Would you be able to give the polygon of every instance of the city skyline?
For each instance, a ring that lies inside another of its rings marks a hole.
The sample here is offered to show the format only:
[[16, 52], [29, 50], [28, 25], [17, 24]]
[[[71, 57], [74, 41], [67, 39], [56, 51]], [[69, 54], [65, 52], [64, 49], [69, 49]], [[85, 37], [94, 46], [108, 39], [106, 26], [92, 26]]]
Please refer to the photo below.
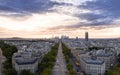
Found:
[[0, 38], [20, 37], [25, 38], [47, 38], [64, 35], [68, 36], [73, 38], [74, 37], [84, 38], [85, 32], [88, 32], [90, 38], [119, 38], [120, 36], [120, 24], [119, 26], [120, 20], [120, 14], [119, 16], [120, 10], [119, 11], [120, 6], [119, 3], [120, 1], [118, 0], [104, 0], [106, 1], [100, 0], [55, 0], [12, 0], [14, 1], [6, 0], [0, 0]]

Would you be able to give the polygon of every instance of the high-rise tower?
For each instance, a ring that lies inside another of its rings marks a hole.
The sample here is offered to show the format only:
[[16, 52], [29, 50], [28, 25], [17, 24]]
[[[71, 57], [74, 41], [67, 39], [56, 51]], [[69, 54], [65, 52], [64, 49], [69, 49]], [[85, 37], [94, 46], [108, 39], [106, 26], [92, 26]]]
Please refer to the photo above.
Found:
[[85, 32], [85, 41], [88, 41], [89, 40], [88, 36], [89, 38], [88, 33], [89, 32]]

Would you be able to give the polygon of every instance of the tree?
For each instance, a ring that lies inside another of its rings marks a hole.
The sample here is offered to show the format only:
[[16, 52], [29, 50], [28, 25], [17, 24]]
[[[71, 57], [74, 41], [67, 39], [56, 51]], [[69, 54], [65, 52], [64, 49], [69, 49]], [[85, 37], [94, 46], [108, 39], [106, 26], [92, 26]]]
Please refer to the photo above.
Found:
[[66, 45], [62, 43], [63, 53], [65, 57], [66, 62], [68, 71], [69, 71], [70, 75], [76, 75], [78, 74], [74, 71], [73, 67], [70, 62], [69, 58], [71, 58], [71, 51]]
[[51, 75], [51, 72], [53, 68], [54, 64], [54, 63], [56, 60], [56, 56], [58, 52], [58, 46], [59, 44], [58, 43], [50, 49], [52, 50], [46, 54], [42, 60], [41, 63], [38, 64], [38, 71], [39, 69], [38, 73], [41, 75]]
[[51, 73], [52, 69], [50, 68], [46, 68], [42, 73], [41, 75], [51, 75]]
[[2, 73], [4, 73], [4, 75], [17, 75], [17, 72], [13, 69], [4, 69]]
[[13, 69], [12, 64], [12, 57], [13, 53], [17, 52], [17, 48], [14, 46], [12, 46], [8, 44], [4, 43], [4, 41], [0, 41], [0, 47], [2, 50], [3, 55], [6, 57], [6, 60], [3, 64], [3, 71], [1, 71], [5, 74], [3, 75], [17, 75], [17, 72]]
[[120, 75], [120, 68], [118, 67], [113, 67], [113, 68], [108, 70], [105, 74], [106, 75]]
[[120, 53], [118, 56], [118, 61], [120, 64]]
[[28, 70], [22, 70], [21, 75], [32, 75], [32, 73]]

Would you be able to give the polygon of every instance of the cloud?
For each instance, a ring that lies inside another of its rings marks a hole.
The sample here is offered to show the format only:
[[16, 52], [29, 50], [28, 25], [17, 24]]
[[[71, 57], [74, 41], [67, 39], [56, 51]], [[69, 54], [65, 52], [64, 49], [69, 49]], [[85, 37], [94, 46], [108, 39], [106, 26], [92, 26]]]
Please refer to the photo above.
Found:
[[16, 30], [26, 30], [30, 31], [39, 30], [39, 29], [36, 28], [41, 28], [40, 30], [48, 28], [52, 27], [61, 26], [59, 25], [66, 26], [67, 26], [71, 24], [73, 25], [79, 22], [80, 21], [79, 18], [78, 18], [71, 16], [63, 14], [55, 13], [45, 13], [43, 14], [33, 14], [32, 16], [21, 18], [11, 18], [13, 19], [6, 17], [2, 16], [1, 18], [0, 16], [0, 27], [9, 28], [7, 29]]
[[[120, 3], [119, 5], [120, 1], [118, 0], [96, 0], [92, 1], [88, 1], [82, 5], [78, 6], [84, 8], [84, 9], [88, 9], [94, 11], [98, 10], [102, 13], [99, 15], [103, 15], [112, 19], [113, 20], [120, 17], [120, 13], [119, 15], [120, 11], [119, 9], [120, 7]], [[93, 12], [93, 14], [94, 14], [94, 13]]]
[[6, 12], [10, 14], [8, 15], [7, 13], [7, 15], [8, 17], [9, 15], [11, 16], [23, 16], [28, 15], [34, 13], [41, 13], [50, 11], [49, 8], [53, 7], [55, 5], [61, 5], [64, 3], [59, 3], [48, 0], [11, 0], [13, 1], [9, 0], [0, 0], [0, 12], [5, 13], [6, 13]]
[[60, 3], [70, 4], [76, 6], [80, 5], [85, 2], [88, 1], [93, 1], [91, 0], [50, 0], [52, 1]]
[[[61, 23], [57, 24], [59, 28], [81, 28], [90, 26], [92, 27], [96, 26], [98, 27], [108, 25], [106, 26], [116, 25], [115, 21], [119, 19], [120, 17], [120, 10], [117, 10], [120, 8], [119, 1], [119, 0], [86, 0], [80, 0], [82, 1], [76, 0], [43, 0], [11, 0], [13, 1], [7, 0], [0, 0], [0, 15], [5, 16], [10, 16], [14, 17], [14, 18], [18, 16], [22, 17], [28, 15], [26, 16], [30, 15], [30, 16], [32, 15], [32, 17], [27, 17], [24, 19], [29, 18], [28, 21], [30, 18], [34, 18], [34, 15], [35, 14], [41, 14], [45, 13], [47, 14], [48, 12], [52, 13], [56, 13], [64, 15], [69, 15], [64, 17], [67, 17], [67, 19], [65, 19], [59, 16], [58, 16], [56, 16], [62, 18], [60, 20]], [[41, 16], [43, 20], [44, 18], [48, 20], [50, 15], [49, 13], [49, 16]], [[36, 18], [31, 20], [36, 24], [36, 22], [38, 27], [40, 24], [33, 20], [36, 20]], [[55, 26], [57, 26], [53, 24], [52, 19], [49, 24], [51, 24], [51, 27]], [[74, 23], [72, 26], [70, 20], [72, 20]], [[46, 22], [46, 21], [41, 21], [44, 22], [46, 23], [43, 25], [47, 25]], [[62, 24], [66, 25], [67, 26], [59, 25]], [[25, 24], [30, 24], [31, 22], [27, 23]], [[55, 15], [53, 15], [56, 19]], [[17, 19], [18, 21], [19, 19], [19, 18]], [[74, 22], [73, 20], [75, 18]], [[35, 13], [33, 14], [31, 13]], [[35, 17], [37, 17], [36, 15]], [[71, 19], [72, 17], [73, 19]], [[69, 23], [70, 25], [68, 25]], [[69, 16], [71, 17], [68, 17]], [[37, 20], [38, 22], [38, 19]]]
[[[115, 16], [119, 15], [120, 16], [119, 12], [120, 14], [120, 10], [118, 10], [120, 7], [120, 3], [119, 5], [120, 1], [118, 0], [103, 0], [105, 1], [100, 0], [96, 0], [94, 1], [88, 1], [83, 5], [81, 5], [85, 8], [92, 10], [99, 10], [104, 11], [105, 14], [111, 16]], [[108, 12], [109, 12], [109, 13], [108, 14]]]
[[106, 16], [98, 14], [88, 13], [83, 13], [85, 14], [80, 14], [76, 16], [79, 17], [83, 19], [87, 19], [89, 21], [98, 20], [96, 19], [106, 18]]
[[[109, 25], [107, 21], [106, 24], [104, 22], [100, 22], [92, 23], [92, 21], [90, 25], [90, 23], [79, 22], [79, 23], [72, 25], [73, 24], [66, 26], [59, 26], [48, 28], [48, 31], [53, 31], [53, 32], [57, 30], [58, 31], [68, 31], [72, 32], [70, 31], [84, 30], [88, 31], [89, 30], [97, 30], [95, 31], [99, 30], [102, 30], [111, 28], [115, 29], [114, 28], [120, 27], [119, 25], [110, 24]], [[100, 24], [100, 25], [99, 26], [99, 24]]]
[[[120, 7], [119, 2], [116, 0], [104, 0], [106, 1], [100, 0], [86, 0], [80, 3], [81, 4], [77, 3], [79, 4], [75, 3], [77, 2], [77, 0], [73, 1], [75, 0], [67, 0], [69, 1], [61, 0], [51, 0], [54, 1], [61, 3], [69, 3], [67, 4], [71, 3], [73, 5], [60, 5], [62, 6], [58, 5], [55, 6], [51, 9], [54, 10], [56, 12], [72, 16], [77, 17], [81, 20], [82, 18], [82, 20], [86, 20], [87, 21], [80, 23], [82, 22], [78, 22], [81, 24], [77, 26], [79, 26], [80, 27], [82, 23], [82, 26], [103, 26], [108, 25], [106, 26], [115, 25], [117, 24], [113, 22], [115, 21], [115, 20], [120, 17], [119, 15], [120, 11], [119, 9]], [[76, 26], [77, 25], [73, 25], [72, 27]]]

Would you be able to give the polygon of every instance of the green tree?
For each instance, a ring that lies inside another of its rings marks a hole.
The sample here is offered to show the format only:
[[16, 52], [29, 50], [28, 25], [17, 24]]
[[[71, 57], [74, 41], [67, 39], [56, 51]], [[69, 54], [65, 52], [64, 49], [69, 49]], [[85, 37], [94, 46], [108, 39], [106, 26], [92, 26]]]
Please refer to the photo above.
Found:
[[62, 43], [63, 53], [64, 54], [67, 65], [67, 68], [70, 74], [71, 75], [77, 75], [77, 74], [74, 70], [72, 65], [71, 64], [69, 59], [71, 58], [71, 51], [66, 45]]
[[53, 68], [54, 64], [56, 60], [56, 56], [58, 52], [58, 45], [60, 44], [56, 43], [58, 44], [54, 44], [56, 45], [52, 47], [50, 52], [49, 52], [46, 54], [41, 62], [40, 64], [39, 62], [38, 69], [39, 67], [39, 72], [37, 72], [41, 75], [51, 75], [51, 72]]
[[51, 73], [52, 69], [50, 68], [46, 68], [42, 73], [41, 75], [51, 75]]
[[105, 74], [106, 75], [120, 75], [120, 68], [118, 67], [113, 67], [113, 68], [108, 70]]
[[17, 72], [13, 69], [5, 69], [1, 72], [5, 74], [3, 75], [17, 75]]
[[17, 75], [17, 72], [13, 69], [12, 64], [12, 57], [13, 53], [17, 52], [17, 48], [14, 46], [8, 45], [10, 44], [5, 44], [4, 41], [0, 41], [0, 47], [2, 50], [3, 55], [6, 57], [6, 60], [3, 64], [3, 71], [1, 71], [5, 74], [3, 75]]
[[32, 73], [28, 70], [22, 70], [21, 75], [32, 75]]
[[120, 64], [120, 53], [118, 56], [118, 61]]

